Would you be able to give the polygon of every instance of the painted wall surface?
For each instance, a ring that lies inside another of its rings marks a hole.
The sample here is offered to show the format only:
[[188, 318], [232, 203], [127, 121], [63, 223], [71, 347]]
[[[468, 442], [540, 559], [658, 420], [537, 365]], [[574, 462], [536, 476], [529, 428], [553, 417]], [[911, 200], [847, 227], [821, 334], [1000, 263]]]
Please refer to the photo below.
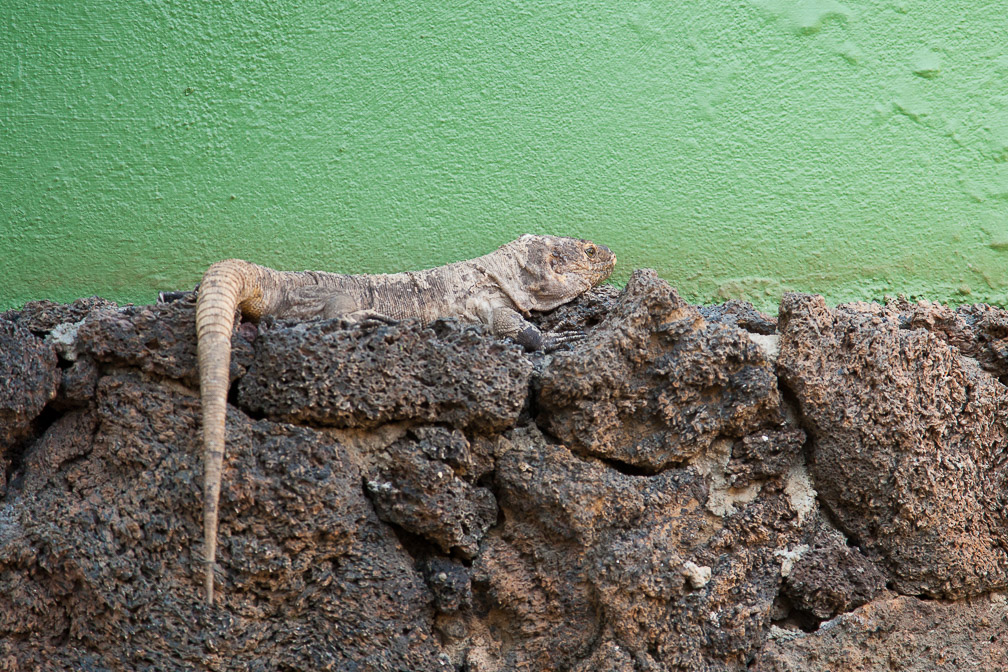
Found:
[[652, 2], [470, 0], [355, 2], [105, 2], [94, 0], [52, 3], [4, 0], [0, 13], [0, 309], [38, 298], [65, 300], [94, 293], [122, 301], [151, 302], [159, 289], [191, 288], [213, 260], [234, 255], [281, 268], [376, 272], [430, 266], [483, 253], [525, 231], [578, 235], [611, 245], [620, 257], [619, 282], [635, 267], [654, 267], [693, 301], [743, 296], [772, 311], [785, 288], [819, 292], [834, 302], [902, 293], [953, 302], [1008, 302], [1008, 14], [1004, 3], [963, 1], [760, 0]]

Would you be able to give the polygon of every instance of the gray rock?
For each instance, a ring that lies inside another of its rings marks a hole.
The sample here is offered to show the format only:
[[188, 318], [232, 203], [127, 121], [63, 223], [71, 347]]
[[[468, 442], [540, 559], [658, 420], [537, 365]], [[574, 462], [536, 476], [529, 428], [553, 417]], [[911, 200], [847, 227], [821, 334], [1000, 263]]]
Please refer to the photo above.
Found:
[[386, 423], [405, 420], [427, 423], [435, 422], [479, 432], [501, 431], [514, 423], [525, 404], [532, 367], [519, 346], [492, 338], [482, 327], [462, 325], [453, 321], [440, 321], [426, 327], [413, 320], [380, 327], [344, 327], [338, 319], [291, 325], [278, 324], [263, 331], [257, 340], [254, 364], [239, 385], [238, 403], [251, 412], [286, 421], [345, 427], [373, 427]]

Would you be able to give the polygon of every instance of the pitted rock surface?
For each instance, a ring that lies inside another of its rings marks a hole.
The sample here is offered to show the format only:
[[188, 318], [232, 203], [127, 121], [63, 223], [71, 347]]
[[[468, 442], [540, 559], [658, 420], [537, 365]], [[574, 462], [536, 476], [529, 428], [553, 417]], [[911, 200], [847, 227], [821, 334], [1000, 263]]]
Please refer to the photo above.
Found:
[[[534, 427], [520, 428], [500, 444], [496, 481], [505, 523], [491, 531], [473, 568], [478, 602], [499, 613], [507, 644], [493, 651], [497, 664], [487, 670], [564, 668], [586, 660], [597, 660], [606, 650], [620, 649], [650, 670], [741, 670], [752, 648], [762, 639], [780, 577], [780, 565], [772, 555], [776, 546], [798, 538], [799, 526], [786, 500], [778, 494], [749, 505], [723, 521], [710, 517], [705, 508], [707, 493], [703, 479], [693, 469], [675, 469], [648, 477], [623, 475], [598, 461], [579, 458], [564, 446], [548, 443]], [[484, 652], [477, 646], [471, 656]]]
[[[125, 309], [113, 311], [106, 310], [90, 314], [77, 329], [77, 351], [101, 363], [135, 367], [146, 372], [183, 381], [191, 386], [198, 386], [195, 329], [195, 300], [189, 299], [170, 303], [145, 306], [131, 306]], [[251, 342], [255, 337], [255, 326], [243, 325], [236, 328], [232, 341], [231, 374], [232, 379], [242, 376], [253, 358]]]
[[730, 461], [725, 472], [731, 487], [745, 487], [755, 482], [773, 477], [783, 477], [797, 460], [804, 446], [806, 436], [803, 430], [790, 426], [779, 429], [767, 429], [753, 433], [733, 442]]
[[532, 319], [542, 331], [586, 330], [596, 326], [604, 320], [619, 298], [620, 291], [610, 285], [600, 285], [586, 292], [570, 302], [564, 304], [549, 313], [539, 313], [533, 312]]
[[411, 319], [389, 326], [346, 328], [338, 319], [292, 325], [280, 323], [262, 332], [256, 342], [255, 363], [239, 385], [239, 405], [254, 413], [281, 420], [344, 427], [369, 427], [402, 420], [445, 423], [450, 426], [484, 432], [500, 431], [514, 423], [525, 404], [532, 365], [517, 345], [494, 339], [480, 326], [466, 326], [454, 321], [439, 321], [426, 327]]
[[93, 296], [78, 299], [68, 304], [64, 304], [46, 300], [29, 302], [20, 309], [7, 311], [0, 313], [0, 319], [5, 319], [14, 322], [38, 336], [44, 336], [49, 333], [60, 324], [71, 324], [79, 322], [94, 312], [119, 309], [117, 304], [99, 297]]
[[[428, 593], [392, 532], [378, 521], [360, 490], [360, 475], [345, 448], [315, 431], [231, 415], [227, 476], [222, 490], [221, 582], [225, 589], [216, 608], [208, 611], [200, 600], [198, 399], [134, 375], [103, 376], [92, 411], [75, 413], [49, 429], [37, 458], [27, 460], [29, 492], [0, 514], [0, 661], [17, 661], [18, 669], [79, 669], [83, 660], [97, 669], [275, 669], [305, 667], [343, 669], [352, 664], [372, 669], [443, 669], [429, 628]], [[78, 449], [58, 448], [63, 438], [78, 444]]]
[[766, 424], [783, 424], [776, 378], [771, 362], [743, 330], [733, 326], [707, 323], [694, 306], [685, 303], [674, 289], [650, 271], [635, 271], [608, 318], [580, 347], [557, 353], [543, 372], [539, 398], [541, 426], [561, 441], [582, 453], [614, 460], [652, 472], [693, 457], [720, 436], [741, 437]]
[[49, 402], [55, 398], [60, 378], [57, 368], [57, 357], [53, 348], [21, 326], [0, 318], [0, 462], [4, 462], [2, 452], [30, 436], [32, 422]]
[[812, 633], [778, 631], [765, 645], [749, 668], [753, 672], [878, 672], [992, 671], [1008, 669], [1008, 598], [1003, 592], [954, 602], [926, 600], [903, 596], [885, 596], [837, 618]]
[[[374, 456], [366, 475], [366, 487], [380, 519], [397, 525], [434, 543], [445, 554], [456, 552], [469, 559], [477, 554], [480, 540], [497, 517], [496, 501], [490, 490], [472, 484], [462, 477], [471, 461], [467, 459], [468, 443], [462, 433], [431, 426], [394, 442]], [[463, 468], [458, 473], [447, 461], [438, 458], [443, 455]]]
[[872, 600], [885, 589], [886, 578], [883, 572], [856, 548], [848, 547], [842, 535], [831, 529], [820, 519], [812, 527], [811, 537], [798, 558], [784, 573], [782, 592], [790, 601], [795, 609], [810, 614], [820, 621], [828, 620], [842, 613], [848, 612]]
[[[0, 670], [273, 669], [637, 672], [853, 669], [1008, 669], [1001, 550], [1005, 546], [1004, 393], [999, 382], [1002, 314], [995, 308], [853, 304], [830, 310], [816, 297], [788, 297], [779, 324], [739, 302], [695, 309], [651, 273], [638, 272], [623, 292], [603, 287], [554, 312], [532, 316], [544, 329], [585, 329], [588, 337], [553, 354], [529, 354], [455, 322], [345, 327], [333, 322], [242, 324], [234, 332], [238, 393], [228, 411], [216, 604], [209, 610], [202, 601], [201, 451], [192, 302], [121, 308], [100, 300], [31, 305], [5, 314], [12, 325], [0, 340], [0, 360], [18, 375], [2, 392], [19, 437], [3, 454], [4, 489], [0, 490]], [[897, 592], [943, 596], [926, 602]]]
[[830, 310], [820, 296], [786, 295], [781, 305], [779, 366], [783, 380], [794, 393], [813, 440], [811, 470], [817, 492], [844, 530], [868, 552], [880, 558], [899, 592], [949, 598], [983, 593], [1008, 584], [1008, 390], [975, 363], [929, 331], [902, 329], [896, 313], [874, 304], [854, 304]]
[[901, 327], [905, 329], [925, 329], [957, 349], [961, 354], [976, 359], [983, 369], [1004, 382], [1008, 380], [1008, 311], [984, 304], [965, 305], [954, 309], [948, 306], [922, 300], [913, 303], [900, 299], [886, 306], [897, 313]]
[[778, 320], [755, 309], [751, 303], [733, 299], [720, 304], [699, 307], [699, 311], [707, 322], [724, 324], [734, 326], [749, 332], [764, 335], [770, 335], [775, 333]]

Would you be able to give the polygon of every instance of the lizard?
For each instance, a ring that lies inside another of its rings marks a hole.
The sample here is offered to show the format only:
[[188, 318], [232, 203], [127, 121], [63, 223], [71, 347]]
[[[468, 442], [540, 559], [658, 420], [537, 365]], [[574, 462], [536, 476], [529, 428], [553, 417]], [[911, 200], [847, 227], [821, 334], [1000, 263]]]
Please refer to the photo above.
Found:
[[426, 323], [443, 317], [486, 325], [495, 336], [510, 338], [528, 350], [551, 349], [565, 342], [565, 334], [543, 333], [528, 320], [531, 311], [548, 311], [572, 300], [609, 277], [617, 260], [609, 248], [582, 239], [526, 234], [483, 256], [420, 271], [353, 275], [314, 271], [279, 271], [238, 259], [229, 259], [213, 263], [204, 274], [197, 290], [196, 331], [202, 417], [204, 477], [203, 494], [205, 597], [208, 606], [213, 604], [219, 501], [224, 457], [226, 402], [229, 385], [231, 339], [237, 308], [245, 318], [257, 321], [266, 316], [297, 319], [340, 318], [349, 324], [376, 320], [390, 322], [416, 317]]

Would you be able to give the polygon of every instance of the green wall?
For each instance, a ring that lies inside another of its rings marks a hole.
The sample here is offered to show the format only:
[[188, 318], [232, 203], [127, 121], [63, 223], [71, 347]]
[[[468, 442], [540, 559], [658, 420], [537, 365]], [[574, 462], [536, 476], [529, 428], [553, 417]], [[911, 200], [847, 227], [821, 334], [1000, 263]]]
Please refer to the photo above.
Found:
[[1008, 14], [1004, 4], [954, 0], [875, 2], [808, 0], [644, 2], [481, 0], [358, 2], [38, 2], [3, 0], [0, 40], [0, 309], [38, 298], [65, 300], [94, 293], [122, 301], [150, 302], [158, 289], [190, 288], [211, 261], [234, 255], [281, 268], [377, 272], [429, 266], [483, 253], [525, 231], [584, 236], [610, 245], [620, 257], [619, 282], [635, 267], [654, 267], [693, 301], [743, 297], [771, 310], [785, 288], [819, 292], [834, 302], [902, 293], [953, 302], [1008, 302]]

